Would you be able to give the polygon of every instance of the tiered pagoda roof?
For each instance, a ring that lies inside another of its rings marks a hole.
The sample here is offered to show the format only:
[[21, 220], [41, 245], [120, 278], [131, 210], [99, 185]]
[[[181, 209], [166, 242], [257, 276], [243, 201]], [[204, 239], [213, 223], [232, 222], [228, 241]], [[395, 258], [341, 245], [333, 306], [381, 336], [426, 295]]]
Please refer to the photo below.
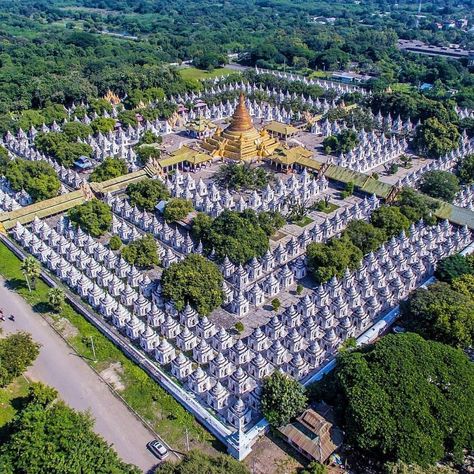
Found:
[[246, 106], [243, 94], [241, 94], [236, 108], [232, 117], [230, 125], [224, 130], [219, 130], [211, 137], [204, 139], [202, 143], [202, 147], [211, 153], [212, 156], [246, 161], [256, 158], [266, 157], [271, 155], [278, 145], [278, 141], [270, 136], [267, 131], [263, 130], [259, 131], [254, 127], [252, 120]]

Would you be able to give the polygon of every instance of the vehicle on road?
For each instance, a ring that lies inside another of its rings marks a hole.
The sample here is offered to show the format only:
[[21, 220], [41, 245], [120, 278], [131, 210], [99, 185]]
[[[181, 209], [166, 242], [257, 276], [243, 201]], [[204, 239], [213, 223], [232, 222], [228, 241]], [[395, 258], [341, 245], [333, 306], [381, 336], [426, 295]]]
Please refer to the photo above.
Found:
[[160, 441], [156, 440], [151, 440], [147, 445], [148, 449], [158, 458], [161, 460], [165, 459], [169, 454], [169, 451]]

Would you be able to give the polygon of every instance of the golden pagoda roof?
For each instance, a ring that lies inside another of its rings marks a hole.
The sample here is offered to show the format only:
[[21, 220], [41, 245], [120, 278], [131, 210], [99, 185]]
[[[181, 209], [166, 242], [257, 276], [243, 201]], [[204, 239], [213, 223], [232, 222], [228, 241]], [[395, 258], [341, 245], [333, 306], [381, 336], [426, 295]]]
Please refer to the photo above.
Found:
[[254, 126], [252, 120], [245, 104], [244, 95], [241, 93], [239, 97], [239, 102], [237, 106], [231, 119], [231, 123], [226, 129], [226, 131], [239, 132], [245, 132], [254, 129]]

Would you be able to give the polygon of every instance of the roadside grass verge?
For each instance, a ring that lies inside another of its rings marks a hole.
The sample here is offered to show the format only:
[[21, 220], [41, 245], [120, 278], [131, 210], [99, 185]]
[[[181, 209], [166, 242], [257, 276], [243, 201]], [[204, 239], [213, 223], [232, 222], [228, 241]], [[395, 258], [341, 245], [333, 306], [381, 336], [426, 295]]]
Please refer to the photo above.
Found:
[[[5, 278], [7, 286], [23, 297], [33, 308], [36, 312], [40, 313], [53, 322], [54, 327], [59, 327], [60, 319], [65, 318], [76, 330], [74, 335], [64, 337], [84, 360], [96, 370], [101, 371], [112, 363], [119, 362], [123, 370], [121, 377], [124, 387], [119, 393], [133, 409], [138, 413], [175, 449], [184, 451], [186, 444], [186, 429], [188, 433], [191, 446], [209, 448], [211, 444], [216, 446], [216, 439], [206, 430], [170, 395], [143, 370], [126, 357], [110, 340], [66, 303], [59, 314], [51, 312], [48, 303], [48, 296], [49, 286], [41, 280], [37, 280], [35, 288], [29, 292], [23, 275], [20, 268], [20, 260], [0, 241], [0, 273]], [[93, 354], [91, 336], [94, 344], [97, 362], [93, 361]]]

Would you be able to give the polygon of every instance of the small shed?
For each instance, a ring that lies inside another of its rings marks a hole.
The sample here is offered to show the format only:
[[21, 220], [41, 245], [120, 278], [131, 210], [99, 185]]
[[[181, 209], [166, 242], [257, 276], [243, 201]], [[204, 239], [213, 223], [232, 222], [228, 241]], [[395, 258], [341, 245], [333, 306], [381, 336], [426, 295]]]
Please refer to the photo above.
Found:
[[343, 438], [341, 430], [333, 425], [329, 420], [331, 410], [329, 406], [324, 405], [322, 410], [317, 411], [311, 408], [306, 410], [293, 422], [279, 428], [280, 432], [289, 444], [290, 444], [302, 454], [309, 459], [324, 463], [338, 447], [342, 444]]

